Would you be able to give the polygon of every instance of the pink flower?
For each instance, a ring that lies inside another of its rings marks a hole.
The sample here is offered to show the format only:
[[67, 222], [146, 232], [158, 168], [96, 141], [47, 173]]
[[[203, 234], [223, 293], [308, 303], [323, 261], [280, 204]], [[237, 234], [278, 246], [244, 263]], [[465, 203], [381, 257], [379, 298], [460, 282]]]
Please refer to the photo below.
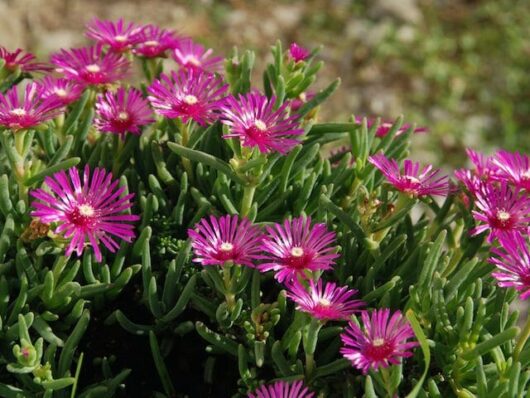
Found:
[[78, 81], [80, 83], [90, 85], [111, 84], [123, 78], [127, 75], [129, 69], [130, 63], [123, 55], [112, 52], [104, 53], [102, 45], [99, 44], [95, 46], [68, 50], [62, 50], [58, 53], [52, 55], [51, 62], [57, 66], [59, 71], [64, 74], [67, 79]]
[[484, 185], [475, 195], [475, 204], [479, 211], [473, 210], [473, 217], [478, 221], [484, 223], [479, 225], [470, 232], [474, 235], [476, 235], [489, 230], [488, 242], [492, 242], [495, 238], [514, 232], [526, 233], [530, 219], [530, 198], [522, 194], [518, 188], [512, 188], [507, 182], [503, 182], [499, 185]]
[[530, 254], [528, 248], [527, 240], [520, 233], [514, 233], [500, 238], [500, 247], [491, 249], [493, 253], [499, 257], [493, 257], [488, 260], [497, 267], [497, 271], [491, 274], [497, 280], [500, 287], [512, 287], [521, 293], [520, 298], [524, 300], [530, 297]]
[[343, 346], [340, 351], [345, 358], [351, 361], [354, 367], [367, 374], [370, 368], [377, 370], [381, 367], [385, 368], [392, 364], [399, 364], [401, 359], [412, 356], [411, 349], [417, 346], [417, 342], [407, 340], [414, 337], [413, 329], [402, 315], [400, 311], [396, 311], [390, 318], [390, 309], [372, 310], [371, 316], [366, 310], [361, 313], [363, 330], [351, 320], [341, 336]]
[[226, 215], [219, 218], [212, 215], [208, 219], [204, 218], [196, 224], [195, 229], [188, 229], [188, 235], [191, 240], [193, 249], [195, 254], [193, 261], [206, 265], [223, 265], [229, 262], [236, 264], [253, 267], [253, 261], [261, 258], [260, 253], [260, 243], [262, 238], [262, 234], [258, 227], [253, 226], [249, 220], [245, 218], [240, 220], [237, 215]]
[[276, 97], [269, 98], [256, 91], [254, 91], [237, 97], [231, 96], [227, 97], [221, 109], [221, 122], [230, 127], [230, 134], [224, 134], [224, 138], [240, 138], [242, 146], [251, 148], [256, 147], [263, 153], [274, 151], [284, 154], [288, 152], [301, 141], [290, 137], [301, 135], [305, 132], [299, 128], [298, 115], [287, 116], [287, 108], [289, 104], [285, 103], [275, 110]]
[[24, 94], [22, 98], [18, 95], [18, 87], [14, 86], [4, 94], [0, 93], [0, 125], [15, 131], [17, 130], [33, 128], [61, 114], [63, 109], [63, 104], [54, 98], [44, 98], [42, 94], [38, 83], [32, 82], [25, 87]]
[[346, 287], [337, 287], [335, 283], [329, 282], [323, 287], [321, 278], [316, 284], [311, 280], [309, 280], [309, 290], [301, 283], [297, 279], [287, 285], [288, 291], [286, 296], [294, 301], [297, 305], [296, 309], [309, 314], [313, 317], [323, 321], [336, 320], [347, 320], [355, 312], [365, 305], [364, 301], [351, 299], [357, 294], [357, 290], [350, 290]]
[[[375, 135], [381, 138], [385, 136], [389, 133], [394, 123], [395, 122], [382, 120], [377, 129]], [[394, 137], [397, 137], [407, 132], [407, 131], [413, 126], [405, 122], [396, 132]], [[423, 127], [418, 127], [413, 130], [413, 133], [418, 133], [427, 132], [429, 128]], [[376, 119], [367, 119], [367, 128], [369, 129], [376, 123]], [[355, 119], [355, 123], [361, 125], [364, 117], [356, 116]]]
[[43, 99], [53, 98], [65, 105], [69, 105], [79, 99], [84, 90], [84, 86], [75, 81], [70, 80], [63, 78], [55, 78], [51, 76], [46, 76], [39, 82], [41, 93]]
[[498, 169], [497, 177], [510, 182], [522, 189], [530, 190], [530, 158], [526, 155], [516, 152], [512, 153], [500, 150], [493, 158], [492, 162]]
[[100, 131], [118, 134], [123, 136], [128, 132], [138, 135], [141, 135], [141, 127], [154, 122], [151, 109], [147, 100], [143, 98], [142, 93], [138, 89], [132, 88], [127, 90], [120, 86], [115, 93], [108, 91], [98, 96], [96, 103], [96, 112], [95, 125]]
[[52, 70], [53, 68], [49, 65], [45, 63], [35, 62], [36, 57], [33, 54], [24, 52], [22, 49], [17, 49], [12, 52], [8, 51], [4, 46], [0, 46], [0, 60], [3, 60], [5, 63], [3, 67], [11, 71], [15, 71], [18, 67], [22, 72], [47, 72]]
[[30, 193], [37, 200], [32, 202], [32, 206], [35, 210], [31, 212], [32, 216], [39, 218], [41, 222], [46, 224], [57, 223], [54, 233], [63, 234], [65, 238], [70, 239], [66, 252], [67, 257], [74, 251], [80, 256], [86, 245], [92, 246], [97, 262], [102, 262], [102, 254], [99, 247], [100, 242], [111, 252], [115, 252], [119, 245], [114, 238], [119, 238], [131, 243], [135, 235], [131, 222], [137, 221], [139, 216], [122, 213], [133, 207], [130, 201], [135, 194], [124, 195], [126, 187], [118, 187], [119, 180], [112, 180], [112, 173], [107, 173], [104, 169], [96, 168], [91, 175], [89, 165], [85, 166], [82, 182], [80, 179], [78, 169], [74, 168], [56, 173], [51, 177], [46, 177], [44, 181], [48, 189], [37, 189]]
[[247, 395], [248, 398], [313, 398], [315, 393], [310, 392], [308, 388], [304, 386], [302, 380], [293, 382], [278, 381], [273, 384], [267, 385], [263, 385], [254, 391], [254, 392]]
[[140, 56], [148, 58], [163, 57], [167, 56], [165, 51], [176, 48], [180, 40], [172, 30], [162, 29], [155, 25], [149, 24], [144, 27], [140, 37], [133, 51], [134, 54]]
[[87, 26], [86, 36], [94, 40], [99, 44], [104, 45], [108, 45], [114, 52], [122, 52], [126, 51], [141, 40], [141, 36], [143, 28], [132, 23], [125, 23], [121, 18], [115, 22], [113, 21], [101, 20], [94, 18]]
[[449, 191], [449, 184], [447, 176], [440, 176], [440, 170], [434, 169], [431, 165], [424, 167], [421, 171], [419, 164], [407, 159], [404, 162], [403, 170], [402, 172], [396, 160], [392, 159], [388, 159], [381, 153], [368, 157], [368, 161], [378, 168], [390, 183], [398, 190], [417, 197], [432, 195], [446, 196]]
[[173, 59], [183, 68], [188, 69], [197, 69], [212, 72], [217, 72], [222, 69], [223, 57], [210, 57], [214, 51], [211, 49], [206, 50], [202, 45], [195, 43], [189, 38], [183, 38], [178, 43], [172, 54]]
[[460, 169], [455, 171], [455, 177], [462, 182], [469, 192], [475, 195], [482, 187], [486, 183], [490, 182], [495, 179], [498, 173], [498, 169], [493, 162], [492, 158], [468, 148], [466, 152], [469, 158], [474, 166], [474, 170]]
[[262, 272], [275, 271], [275, 278], [280, 282], [293, 280], [296, 276], [306, 277], [306, 271], [326, 270], [331, 269], [335, 259], [339, 256], [336, 252], [336, 246], [333, 246], [336, 233], [328, 231], [324, 224], [319, 223], [312, 226], [310, 217], [299, 217], [292, 220], [285, 220], [283, 224], [276, 224], [266, 227], [267, 235], [263, 240], [261, 247], [265, 254], [263, 258], [267, 261], [257, 267]]
[[310, 51], [294, 42], [290, 44], [289, 50], [289, 54], [292, 59], [296, 62], [298, 62], [305, 61], [310, 55]]
[[157, 113], [169, 118], [181, 118], [185, 124], [190, 118], [202, 126], [214, 122], [217, 118], [216, 111], [220, 108], [221, 100], [227, 91], [228, 87], [219, 76], [193, 69], [188, 69], [177, 72], [171, 71], [171, 77], [161, 73], [160, 80], [155, 80], [148, 89], [149, 95], [148, 99]]

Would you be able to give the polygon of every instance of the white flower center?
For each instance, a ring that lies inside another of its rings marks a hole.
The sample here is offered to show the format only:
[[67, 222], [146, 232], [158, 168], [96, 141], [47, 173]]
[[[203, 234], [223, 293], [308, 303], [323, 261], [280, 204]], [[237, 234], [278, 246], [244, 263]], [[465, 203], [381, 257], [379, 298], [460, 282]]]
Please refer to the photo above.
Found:
[[188, 55], [185, 60], [185, 64], [191, 64], [195, 66], [200, 66], [201, 64], [200, 60], [198, 58], [193, 55]]
[[530, 180], [530, 169], [529, 169], [522, 173], [522, 175], [523, 179], [528, 180]]
[[56, 88], [54, 92], [55, 92], [55, 94], [59, 97], [66, 97], [67, 95], [67, 91], [61, 88]]
[[409, 182], [415, 184], [420, 184], [420, 180], [417, 178], [413, 176], [405, 175], [404, 178]]
[[96, 64], [91, 64], [86, 66], [86, 70], [91, 73], [96, 73], [100, 72], [101, 68]]
[[121, 112], [119, 112], [117, 116], [118, 118], [119, 119], [123, 121], [127, 120], [129, 118], [129, 114], [127, 112], [123, 111]]
[[220, 250], [223, 251], [228, 252], [233, 250], [234, 248], [233, 244], [232, 244], [228, 242], [223, 242], [220, 247]]
[[259, 119], [255, 121], [254, 124], [257, 129], [261, 131], [265, 131], [267, 128], [266, 124], [261, 120], [260, 121]]
[[23, 116], [27, 114], [27, 111], [25, 109], [19, 108], [15, 108], [10, 111], [11, 114], [17, 116]]
[[330, 306], [331, 302], [328, 299], [324, 298], [320, 298], [319, 300], [319, 304], [322, 306], [326, 307]]
[[502, 221], [503, 222], [510, 220], [511, 216], [510, 213], [507, 212], [503, 210], [499, 210], [498, 212], [497, 210], [497, 216], [498, 220]]
[[385, 339], [379, 338], [373, 340], [373, 346], [379, 347], [380, 346], [384, 345], [385, 341], [383, 340]]
[[120, 42], [125, 42], [127, 39], [127, 37], [123, 35], [119, 35], [115, 36], [115, 41]]
[[152, 46], [150, 47], [158, 46], [159, 44], [159, 42], [155, 40], [151, 40], [144, 42], [144, 45], [147, 46]]
[[186, 104], [191, 105], [196, 104], [198, 101], [197, 97], [193, 95], [186, 95], [183, 100]]
[[291, 255], [294, 257], [302, 257], [304, 255], [304, 251], [303, 248], [299, 247], [293, 247], [291, 250]]
[[90, 217], [94, 215], [94, 211], [93, 207], [87, 204], [84, 204], [78, 207], [79, 213], [83, 216]]

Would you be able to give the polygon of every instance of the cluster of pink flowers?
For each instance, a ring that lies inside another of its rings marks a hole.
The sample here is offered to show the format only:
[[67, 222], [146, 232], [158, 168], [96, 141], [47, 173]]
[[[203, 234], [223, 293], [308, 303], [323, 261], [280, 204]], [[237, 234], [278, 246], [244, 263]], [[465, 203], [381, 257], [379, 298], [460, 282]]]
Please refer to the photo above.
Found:
[[491, 249], [494, 256], [489, 261], [498, 268], [492, 274], [500, 287], [512, 287], [519, 291], [522, 299], [530, 298], [530, 259], [528, 249], [528, 235], [530, 231], [530, 158], [526, 155], [517, 152], [513, 153], [502, 150], [489, 157], [468, 148], [467, 153], [474, 168], [457, 170], [454, 174], [467, 190], [469, 197], [466, 202], [472, 199], [474, 206], [472, 213], [478, 225], [470, 231], [474, 235], [487, 233], [487, 242], [499, 245]]
[[366, 373], [367, 369], [385, 367], [398, 362], [399, 358], [411, 355], [409, 349], [415, 346], [416, 342], [407, 342], [413, 335], [412, 329], [397, 310], [389, 320], [389, 310], [375, 310], [371, 313], [362, 309], [364, 302], [353, 298], [358, 291], [320, 280], [321, 273], [332, 268], [338, 256], [334, 232], [328, 230], [325, 225], [320, 223], [312, 224], [310, 217], [300, 217], [267, 226], [264, 232], [245, 218], [240, 220], [238, 216], [225, 215], [218, 218], [214, 216], [202, 219], [195, 227], [188, 232], [195, 255], [194, 261], [206, 266], [234, 264], [255, 267], [262, 272], [274, 271], [274, 276], [277, 281], [285, 284], [287, 295], [296, 305], [296, 309], [306, 313], [322, 322], [349, 320], [354, 313], [361, 312], [364, 326], [363, 332], [355, 323], [350, 322], [343, 335], [344, 346], [341, 352], [356, 367]]

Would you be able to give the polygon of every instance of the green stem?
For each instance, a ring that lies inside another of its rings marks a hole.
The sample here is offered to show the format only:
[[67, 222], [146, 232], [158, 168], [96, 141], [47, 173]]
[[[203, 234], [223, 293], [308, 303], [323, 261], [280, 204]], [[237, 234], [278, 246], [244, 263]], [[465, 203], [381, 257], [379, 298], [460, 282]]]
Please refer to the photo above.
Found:
[[[189, 140], [190, 135], [191, 119], [190, 122], [181, 125], [181, 145], [185, 147], [187, 147]], [[182, 163], [185, 170], [189, 178], [191, 179], [193, 178], [191, 161], [188, 158], [182, 157]]]
[[256, 188], [255, 186], [250, 186], [244, 188], [243, 196], [241, 206], [241, 216], [246, 217], [249, 213], [252, 207], [253, 201], [254, 196]]
[[530, 336], [530, 315], [528, 315], [523, 329], [520, 334], [515, 347], [513, 355], [514, 361], [518, 361], [520, 355], [527, 341]]
[[231, 270], [234, 265], [229, 262], [222, 267], [224, 287], [225, 287], [225, 298], [227, 305], [228, 310], [231, 312], [235, 305], [235, 295], [232, 291], [232, 277]]
[[385, 388], [389, 397], [390, 398], [394, 397], [393, 396], [393, 392], [391, 386], [390, 379], [390, 375], [388, 369], [388, 368], [383, 367], [380, 369]]
[[323, 325], [317, 318], [312, 318], [310, 323], [307, 328], [303, 341], [305, 355], [306, 365], [306, 377], [309, 378], [314, 373], [315, 365], [314, 354], [318, 340], [318, 336], [319, 332]]

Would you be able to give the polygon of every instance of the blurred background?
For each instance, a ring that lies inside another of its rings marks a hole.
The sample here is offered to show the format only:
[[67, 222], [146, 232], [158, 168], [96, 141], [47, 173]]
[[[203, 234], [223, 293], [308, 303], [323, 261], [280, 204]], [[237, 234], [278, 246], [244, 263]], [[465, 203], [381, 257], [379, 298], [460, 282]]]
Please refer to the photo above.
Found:
[[326, 62], [316, 86], [323, 87], [338, 75], [343, 79], [341, 87], [322, 109], [321, 120], [343, 121], [352, 114], [383, 117], [391, 120], [404, 113], [406, 121], [429, 127], [430, 133], [416, 136], [412, 157], [450, 166], [461, 166], [464, 161], [464, 148], [468, 146], [490, 152], [499, 147], [524, 151], [530, 148], [529, 132], [530, 112], [530, 3], [526, 0], [399, 0], [215, 1], [128, 0], [124, 1], [98, 0], [0, 0], [0, 43], [10, 49], [22, 47], [44, 57], [62, 47], [86, 45], [83, 35], [84, 25], [93, 17], [116, 19], [120, 17], [130, 21], [158, 24], [194, 38], [213, 48], [217, 53], [228, 55], [233, 45], [253, 49], [257, 54], [256, 84], [261, 84], [259, 74], [268, 58], [269, 46], [279, 38], [286, 46], [293, 41], [310, 48], [322, 45], [321, 58]]

